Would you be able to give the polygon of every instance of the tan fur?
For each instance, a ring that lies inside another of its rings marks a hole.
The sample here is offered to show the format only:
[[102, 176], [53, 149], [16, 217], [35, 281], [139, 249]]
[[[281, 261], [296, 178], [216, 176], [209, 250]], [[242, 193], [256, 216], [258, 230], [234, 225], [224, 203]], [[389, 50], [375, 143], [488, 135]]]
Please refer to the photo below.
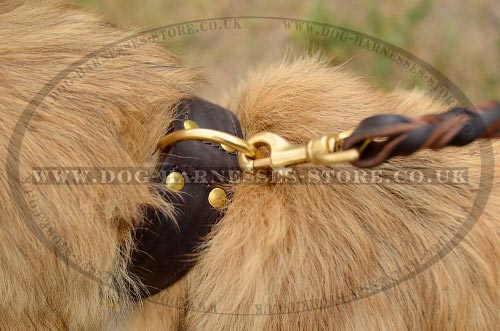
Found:
[[[288, 304], [324, 298], [350, 297], [352, 290], [373, 282], [384, 275], [402, 276], [393, 272], [431, 248], [440, 235], [450, 237], [453, 228], [462, 225], [459, 220], [472, 206], [478, 183], [478, 159], [462, 148], [450, 148], [439, 152], [423, 151], [413, 156], [394, 160], [382, 167], [388, 169], [402, 167], [467, 167], [470, 175], [468, 186], [434, 185], [309, 185], [240, 186], [234, 187], [234, 197], [226, 215], [217, 228], [206, 252], [190, 278], [190, 297], [194, 307], [213, 302], [221, 312], [250, 313], [257, 311], [255, 305], [266, 305]], [[500, 181], [497, 175], [486, 209], [471, 232], [455, 249], [429, 269], [397, 287], [368, 298], [330, 308], [301, 313], [261, 316], [240, 316], [188, 313], [188, 329], [288, 330], [293, 329], [401, 330], [406, 329], [493, 330], [498, 320], [498, 214], [500, 210]], [[322, 133], [342, 131], [370, 115], [385, 113], [397, 113], [413, 116], [446, 111], [446, 107], [417, 92], [381, 93], [340, 68], [332, 68], [314, 59], [303, 59], [269, 66], [250, 75], [233, 95], [231, 107], [237, 112], [248, 135], [261, 131], [277, 132], [291, 141], [302, 143]], [[494, 145], [497, 152], [500, 143], [496, 141]], [[327, 306], [336, 303], [329, 299]], [[496, 173], [499, 168], [497, 154]]]
[[[499, 144], [496, 140], [496, 179], [485, 210], [465, 240], [432, 267], [398, 286], [369, 297], [341, 305], [299, 313], [239, 316], [256, 312], [256, 305], [290, 304], [327, 297], [349, 297], [353, 290], [390, 274], [413, 259], [434, 248], [437, 240], [451, 235], [472, 206], [478, 185], [479, 169], [478, 157], [469, 155], [468, 148], [450, 148], [439, 152], [425, 151], [384, 164], [384, 169], [403, 167], [464, 167], [469, 169], [469, 184], [459, 185], [237, 185], [231, 188], [233, 196], [223, 220], [217, 225], [197, 266], [184, 280], [131, 310], [129, 300], [67, 266], [37, 240], [27, 226], [32, 210], [20, 215], [8, 191], [9, 172], [0, 174], [0, 261], [0, 288], [3, 298], [0, 310], [1, 329], [87, 329], [288, 330], [338, 329], [343, 330], [493, 330], [497, 326], [499, 255], [498, 215], [500, 211]], [[183, 95], [191, 94], [198, 72], [182, 67], [179, 61], [161, 46], [148, 45], [110, 61], [78, 83], [71, 94], [64, 94], [54, 103], [42, 105], [35, 115], [21, 145], [20, 172], [23, 179], [35, 166], [150, 167], [156, 163], [155, 145], [170, 122], [173, 108]], [[239, 115], [246, 136], [264, 130], [275, 132], [298, 144], [322, 133], [343, 131], [370, 115], [390, 112], [412, 116], [445, 111], [447, 107], [418, 92], [397, 91], [390, 93], [379, 91], [343, 68], [330, 68], [321, 59], [305, 57], [286, 60], [252, 72], [227, 98], [227, 105]], [[0, 107], [3, 117], [0, 123], [1, 167], [7, 170], [6, 151], [16, 122], [30, 100], [50, 78], [86, 54], [123, 37], [125, 32], [104, 24], [91, 15], [61, 4], [0, 4]], [[160, 204], [148, 185], [27, 186], [24, 198], [32, 196], [47, 221], [71, 249], [71, 258], [92, 264], [120, 289], [129, 281], [125, 271], [132, 223], [140, 221], [139, 204]], [[214, 305], [223, 314], [196, 312]]]
[[[157, 142], [169, 124], [173, 108], [191, 89], [196, 80], [196, 71], [182, 67], [177, 59], [160, 45], [148, 45], [111, 60], [70, 87], [71, 93], [62, 93], [56, 102], [48, 98], [35, 113], [22, 143], [20, 162], [20, 175], [22, 179], [30, 174], [32, 167], [68, 166], [95, 167], [153, 167], [156, 163], [155, 151]], [[113, 315], [127, 307], [128, 302], [114, 290], [104, 286], [69, 267], [54, 254], [54, 249], [45, 248], [28, 228], [28, 218], [19, 214], [14, 206], [21, 201], [11, 200], [7, 179], [17, 174], [4, 172], [0, 177], [1, 224], [0, 241], [2, 305], [0, 309], [0, 325], [8, 329], [101, 329]], [[14, 3], [0, 4], [0, 106], [3, 119], [0, 123], [0, 144], [2, 169], [6, 169], [6, 152], [16, 122], [32, 98], [49, 80], [71, 64], [89, 53], [124, 37], [125, 33], [104, 23], [94, 16], [58, 3], [45, 5], [35, 2], [21, 5]], [[126, 259], [120, 256], [119, 244], [126, 253], [130, 247], [130, 230], [134, 219], [139, 219], [138, 208], [143, 203], [159, 204], [147, 185], [55, 185], [27, 186], [24, 198], [35, 205], [30, 214], [42, 213], [35, 221], [45, 228], [45, 236], [55, 235], [48, 241], [54, 246], [61, 237], [70, 258], [87, 271], [119, 287], [125, 286], [128, 277], [125, 272]]]

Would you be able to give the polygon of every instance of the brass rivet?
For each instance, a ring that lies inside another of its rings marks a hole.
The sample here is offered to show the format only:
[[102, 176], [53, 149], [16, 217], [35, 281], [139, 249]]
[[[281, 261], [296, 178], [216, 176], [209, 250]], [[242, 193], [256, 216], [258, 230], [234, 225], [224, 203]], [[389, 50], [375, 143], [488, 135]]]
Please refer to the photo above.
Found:
[[221, 147], [228, 152], [231, 153], [235, 151], [235, 149], [231, 147], [224, 144], [221, 144]]
[[165, 183], [168, 189], [172, 191], [177, 192], [183, 189], [185, 182], [184, 178], [182, 174], [178, 172], [171, 172], [167, 177]]
[[213, 188], [209, 194], [208, 199], [208, 200], [211, 206], [215, 208], [222, 208], [225, 204], [227, 200], [227, 197], [225, 191], [219, 188], [214, 188], [214, 190]]
[[194, 121], [190, 120], [187, 120], [183, 122], [183, 125], [185, 129], [188, 129], [199, 128], [198, 124]]

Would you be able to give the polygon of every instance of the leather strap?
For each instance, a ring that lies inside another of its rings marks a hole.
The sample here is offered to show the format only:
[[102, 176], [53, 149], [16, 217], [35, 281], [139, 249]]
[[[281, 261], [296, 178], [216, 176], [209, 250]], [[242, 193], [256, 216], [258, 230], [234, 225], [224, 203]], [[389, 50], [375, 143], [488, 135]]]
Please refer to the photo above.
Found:
[[344, 140], [344, 149], [352, 148], [360, 145], [368, 139], [375, 139], [363, 151], [358, 161], [353, 164], [359, 167], [374, 167], [395, 156], [409, 155], [423, 148], [439, 149], [448, 146], [463, 146], [479, 138], [491, 138], [500, 137], [500, 103], [491, 102], [478, 108], [478, 112], [458, 107], [444, 113], [427, 115], [415, 120], [399, 115], [378, 115], [367, 118], [360, 123], [349, 137]]
[[[236, 153], [230, 153], [214, 142], [192, 140], [180, 142], [161, 152], [159, 170], [156, 182], [164, 184], [167, 176], [174, 171], [183, 174], [185, 185], [179, 193], [173, 193], [166, 189], [159, 192], [165, 200], [173, 203], [178, 218], [174, 220], [155, 209], [147, 207], [146, 213], [149, 223], [135, 229], [134, 236], [136, 243], [136, 249], [133, 253], [129, 273], [140, 280], [146, 287], [146, 292], [140, 294], [140, 298], [148, 297], [170, 286], [186, 275], [196, 262], [194, 257], [203, 241], [203, 237], [209, 233], [213, 225], [221, 219], [223, 212], [211, 206], [208, 201], [208, 195], [214, 187], [223, 187], [230, 175], [229, 170], [239, 170]], [[201, 99], [194, 98], [182, 101], [177, 110], [176, 118], [173, 123], [172, 131], [184, 129], [184, 121], [189, 120], [196, 122], [199, 127], [223, 131], [242, 138], [240, 123], [231, 111]]]

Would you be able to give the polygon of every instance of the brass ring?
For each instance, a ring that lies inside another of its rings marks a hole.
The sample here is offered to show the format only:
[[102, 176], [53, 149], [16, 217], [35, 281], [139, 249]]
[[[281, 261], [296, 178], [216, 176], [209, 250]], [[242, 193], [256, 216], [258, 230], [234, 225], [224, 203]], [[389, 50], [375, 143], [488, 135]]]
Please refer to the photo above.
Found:
[[220, 131], [208, 129], [196, 128], [191, 129], [187, 129], [175, 131], [167, 135], [160, 140], [158, 146], [161, 150], [180, 141], [197, 140], [202, 140], [215, 142], [232, 148], [242, 153], [251, 158], [255, 158], [257, 155], [257, 148], [246, 141], [236, 136]]

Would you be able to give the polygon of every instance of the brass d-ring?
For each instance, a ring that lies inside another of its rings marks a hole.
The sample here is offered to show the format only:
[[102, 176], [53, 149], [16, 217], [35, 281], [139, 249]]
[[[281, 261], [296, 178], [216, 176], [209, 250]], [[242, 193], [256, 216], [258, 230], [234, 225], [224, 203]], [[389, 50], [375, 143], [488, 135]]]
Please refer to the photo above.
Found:
[[251, 158], [256, 158], [258, 151], [256, 147], [244, 140], [238, 137], [221, 131], [199, 128], [193, 128], [191, 129], [179, 130], [168, 134], [160, 140], [158, 147], [161, 149], [181, 141], [196, 140], [202, 140], [215, 142], [229, 147], [242, 153]]

